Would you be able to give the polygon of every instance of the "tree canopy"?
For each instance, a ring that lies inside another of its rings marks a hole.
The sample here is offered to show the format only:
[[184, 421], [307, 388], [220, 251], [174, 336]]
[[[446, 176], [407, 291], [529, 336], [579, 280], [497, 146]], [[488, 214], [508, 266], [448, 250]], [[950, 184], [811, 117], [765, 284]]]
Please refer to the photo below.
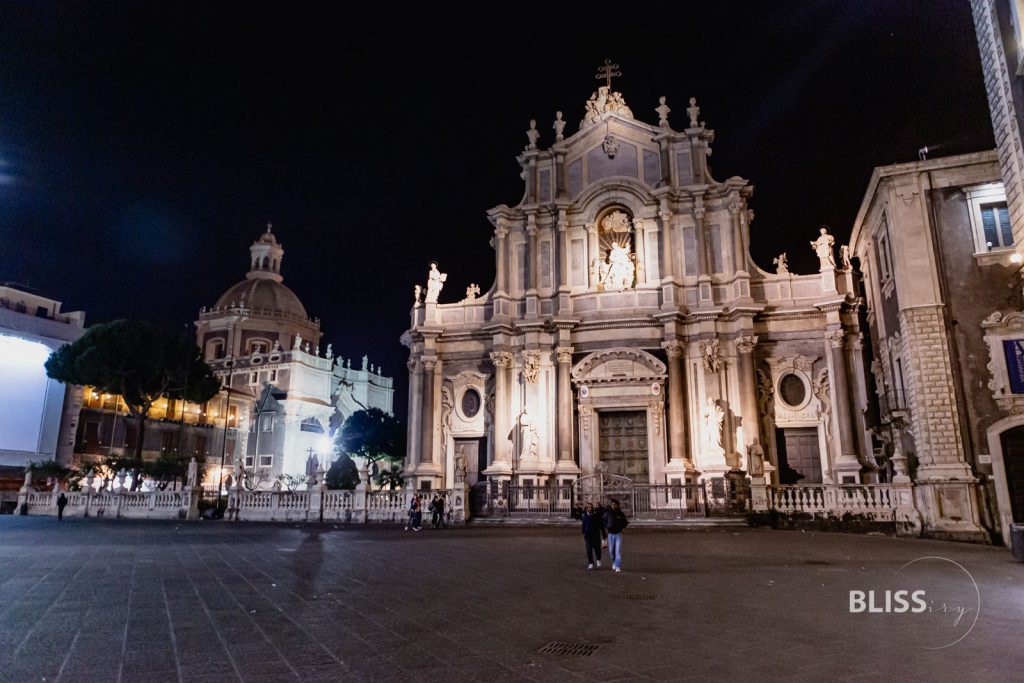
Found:
[[405, 428], [399, 420], [377, 408], [370, 408], [358, 411], [349, 416], [335, 438], [335, 449], [338, 454], [363, 458], [369, 467], [374, 462], [385, 459], [398, 462], [405, 458]]
[[53, 352], [44, 365], [49, 378], [68, 384], [89, 385], [103, 392], [120, 395], [139, 426], [135, 457], [135, 469], [141, 468], [145, 421], [153, 404], [161, 398], [203, 403], [215, 397], [222, 384], [203, 359], [197, 346], [183, 334], [170, 331], [146, 321], [119, 320], [92, 326], [76, 341]]

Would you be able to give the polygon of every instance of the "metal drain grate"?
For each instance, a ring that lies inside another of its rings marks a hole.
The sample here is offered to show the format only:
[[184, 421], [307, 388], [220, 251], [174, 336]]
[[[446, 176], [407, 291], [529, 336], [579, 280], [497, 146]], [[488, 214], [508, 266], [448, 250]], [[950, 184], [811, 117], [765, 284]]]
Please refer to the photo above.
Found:
[[621, 596], [623, 599], [649, 601], [652, 600], [656, 600], [658, 596], [656, 594], [646, 593], [626, 593]]
[[540, 654], [549, 654], [561, 656], [589, 656], [596, 651], [599, 646], [594, 644], [566, 642], [560, 641], [552, 641], [539, 650]]

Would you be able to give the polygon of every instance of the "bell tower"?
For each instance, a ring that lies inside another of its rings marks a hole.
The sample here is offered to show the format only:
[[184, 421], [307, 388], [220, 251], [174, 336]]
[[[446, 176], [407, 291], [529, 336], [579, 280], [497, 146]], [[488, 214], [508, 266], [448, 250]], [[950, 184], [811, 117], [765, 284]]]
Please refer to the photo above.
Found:
[[250, 269], [246, 276], [247, 279], [270, 279], [281, 283], [283, 279], [280, 273], [281, 262], [284, 252], [283, 248], [278, 242], [272, 232], [272, 224], [268, 222], [266, 232], [259, 237], [250, 247], [251, 260]]

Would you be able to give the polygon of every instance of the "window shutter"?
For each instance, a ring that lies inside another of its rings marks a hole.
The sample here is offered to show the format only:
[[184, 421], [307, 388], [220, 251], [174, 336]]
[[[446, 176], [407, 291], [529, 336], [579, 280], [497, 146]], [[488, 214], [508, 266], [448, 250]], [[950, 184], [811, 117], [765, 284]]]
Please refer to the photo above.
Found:
[[1002, 246], [1013, 246], [1013, 238], [1012, 231], [1008, 214], [1008, 208], [1004, 206], [997, 207], [1000, 230], [1002, 240]]
[[985, 240], [989, 249], [1000, 246], [996, 229], [996, 219], [994, 207], [983, 207], [981, 211], [984, 235]]

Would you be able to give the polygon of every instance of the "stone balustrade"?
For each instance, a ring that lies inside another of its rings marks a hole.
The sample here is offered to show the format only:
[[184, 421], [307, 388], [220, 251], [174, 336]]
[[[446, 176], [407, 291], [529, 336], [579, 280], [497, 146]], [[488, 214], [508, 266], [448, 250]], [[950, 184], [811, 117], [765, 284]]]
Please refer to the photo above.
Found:
[[[97, 492], [89, 487], [81, 491], [63, 491], [67, 501], [64, 511], [64, 517], [82, 517], [97, 516], [142, 519], [198, 519], [198, 502], [201, 496], [201, 490], [163, 491], [137, 491], [119, 490], [111, 492]], [[24, 503], [26, 514], [56, 516], [58, 512], [57, 502], [62, 491], [42, 492], [23, 489], [19, 494], [18, 510]]]
[[232, 490], [229, 495], [228, 519], [244, 521], [317, 521], [405, 523], [413, 494], [422, 496], [421, 509], [425, 522], [429, 522], [430, 513], [427, 507], [435, 494], [444, 493], [446, 498], [446, 511], [451, 510], [450, 520], [454, 523], [463, 523], [467, 520], [466, 505], [468, 490], [463, 487], [443, 491], [417, 492], [406, 490], [384, 491], [369, 491], [361, 484], [355, 491], [328, 490], [316, 488], [305, 491], [256, 491]]
[[922, 524], [913, 502], [913, 485], [910, 481], [887, 484], [840, 484], [768, 485], [760, 478], [754, 478], [751, 485], [753, 512], [773, 512], [785, 515], [809, 515], [813, 517], [828, 517], [841, 518], [852, 516], [873, 522], [895, 522], [897, 533], [909, 535], [919, 535]]

